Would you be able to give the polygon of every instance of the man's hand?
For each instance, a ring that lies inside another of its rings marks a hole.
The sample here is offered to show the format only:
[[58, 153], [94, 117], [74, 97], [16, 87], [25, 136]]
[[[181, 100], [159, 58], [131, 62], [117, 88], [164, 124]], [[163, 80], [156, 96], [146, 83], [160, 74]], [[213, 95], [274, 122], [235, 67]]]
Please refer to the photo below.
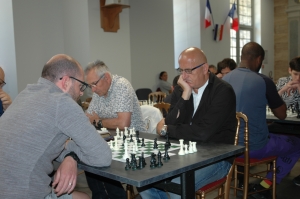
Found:
[[96, 120], [96, 124], [100, 119], [100, 118], [94, 111], [92, 114], [86, 113], [86, 115], [89, 119], [92, 124], [94, 120], [95, 122]]
[[181, 74], [178, 81], [178, 85], [180, 85], [181, 86], [183, 90], [182, 97], [184, 100], [188, 100], [190, 98], [192, 91], [192, 89], [188, 83], [187, 85], [187, 83], [183, 78]]
[[157, 124], [156, 131], [157, 129], [157, 134], [161, 136], [160, 132], [161, 132], [162, 129], [165, 124], [165, 119], [164, 118]]
[[0, 90], [0, 98], [2, 102], [3, 106], [3, 108], [5, 111], [8, 107], [12, 102], [12, 101], [9, 95], [1, 89]]
[[279, 90], [281, 91], [278, 92], [280, 96], [285, 92], [287, 92], [288, 96], [290, 96], [290, 92], [297, 90], [300, 92], [300, 83], [297, 81], [291, 81], [289, 82], [284, 86]]
[[76, 184], [77, 178], [77, 163], [72, 157], [68, 156], [63, 160], [63, 161], [57, 170], [55, 175], [54, 178], [52, 185], [55, 189], [55, 193], [59, 196], [66, 193], [70, 194], [73, 190]]
[[219, 73], [216, 75], [217, 77], [222, 79], [223, 76], [222, 73]]

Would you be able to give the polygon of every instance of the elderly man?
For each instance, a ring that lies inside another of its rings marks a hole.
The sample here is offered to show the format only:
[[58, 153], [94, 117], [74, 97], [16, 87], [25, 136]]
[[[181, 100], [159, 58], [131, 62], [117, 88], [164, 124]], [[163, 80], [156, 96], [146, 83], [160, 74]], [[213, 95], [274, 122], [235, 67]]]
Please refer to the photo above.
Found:
[[0, 117], [3, 113], [8, 107], [12, 102], [10, 97], [7, 93], [3, 91], [2, 87], [6, 84], [5, 81], [5, 74], [1, 66], [0, 69], [0, 107], [1, 105], [0, 112]]
[[[269, 133], [266, 121], [266, 105], [268, 104], [275, 116], [283, 120], [286, 116], [286, 106], [277, 91], [275, 85], [271, 79], [263, 75], [258, 73], [261, 67], [264, 57], [264, 49], [258, 44], [254, 42], [248, 42], [242, 49], [242, 54], [239, 68], [236, 69], [225, 76], [223, 80], [231, 84], [235, 92], [237, 101], [236, 110], [245, 113], [249, 120], [249, 133], [250, 157], [260, 159], [272, 156], [278, 156], [276, 165], [278, 169], [276, 171], [276, 183], [280, 183], [283, 178], [289, 173], [299, 158], [300, 156], [300, 138], [293, 136], [282, 135]], [[265, 177], [269, 180], [264, 180], [259, 184], [254, 185], [251, 189], [258, 190], [262, 190], [265, 188], [269, 188], [272, 184], [272, 171]], [[255, 198], [271, 198], [270, 192], [262, 193], [260, 194], [256, 194]], [[240, 133], [239, 145], [243, 145], [243, 133]], [[240, 129], [244, 129], [244, 124], [242, 124]]]
[[[78, 62], [72, 58], [66, 55], [61, 54], [53, 57], [46, 63], [43, 69], [42, 74], [37, 83], [29, 85], [21, 92], [0, 119], [0, 124], [1, 128], [0, 135], [0, 166], [1, 170], [0, 175], [1, 182], [0, 187], [1, 198], [8, 198], [21, 199], [25, 198], [38, 199], [53, 199], [57, 198], [64, 199], [70, 199], [89, 198], [86, 194], [76, 192], [71, 193], [76, 185], [77, 173], [77, 161], [80, 160], [85, 163], [96, 167], [107, 166], [111, 164], [112, 156], [111, 151], [106, 142], [97, 132], [76, 102], [77, 98], [82, 95], [84, 90], [88, 85], [83, 82], [84, 76], [83, 70]], [[52, 189], [49, 185], [52, 179], [48, 176], [53, 170], [52, 161], [57, 158], [62, 162], [56, 173], [52, 185]]]
[[[178, 81], [179, 86], [176, 86], [172, 95], [170, 111], [165, 120], [162, 120], [157, 126], [158, 133], [159, 135], [163, 125], [167, 125], [169, 136], [176, 139], [183, 139], [189, 141], [208, 142], [233, 144], [234, 140], [236, 124], [235, 97], [234, 92], [231, 86], [218, 78], [208, 70], [209, 65], [205, 55], [199, 48], [192, 47], [183, 51], [179, 57], [179, 66], [178, 70], [181, 74]], [[195, 190], [199, 189], [207, 184], [222, 178], [226, 176], [231, 166], [230, 162], [225, 160], [195, 171]], [[148, 198], [168, 198], [168, 194], [173, 198], [180, 198], [180, 196], [173, 194], [164, 192], [157, 189], [152, 188], [140, 192], [143, 199]], [[171, 181], [180, 184], [180, 178], [175, 178]]]
[[[94, 93], [87, 112], [90, 122], [96, 121], [96, 122], [100, 121], [105, 128], [114, 129], [118, 128], [123, 130], [125, 127], [134, 128], [142, 132], [146, 132], [146, 126], [143, 120], [141, 111], [136, 94], [129, 81], [122, 77], [111, 74], [107, 66], [101, 61], [97, 60], [97, 61], [90, 63], [85, 70], [86, 80]], [[86, 177], [94, 199], [103, 198], [127, 198], [124, 190], [120, 183], [115, 181], [109, 181], [93, 174], [86, 172]], [[104, 192], [102, 188], [107, 189]]]

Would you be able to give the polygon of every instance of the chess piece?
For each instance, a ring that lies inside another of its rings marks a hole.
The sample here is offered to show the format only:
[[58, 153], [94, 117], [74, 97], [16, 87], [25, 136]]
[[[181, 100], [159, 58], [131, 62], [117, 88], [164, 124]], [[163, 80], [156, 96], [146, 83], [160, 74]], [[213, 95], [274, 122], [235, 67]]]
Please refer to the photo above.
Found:
[[140, 155], [139, 159], [139, 163], [137, 168], [140, 169], [144, 168], [143, 162], [142, 161], [142, 157]]
[[143, 151], [141, 155], [143, 167], [145, 167], [146, 163], [144, 156], [144, 152]]
[[158, 165], [156, 165], [156, 161], [155, 156], [156, 156], [153, 152], [151, 155], [150, 166], [150, 168], [154, 168]]
[[192, 143], [193, 142], [189, 141], [189, 153], [194, 153], [192, 145]]
[[103, 128], [102, 120], [99, 120], [97, 124], [98, 131], [99, 129], [100, 131], [102, 127]]
[[136, 131], [136, 138], [138, 143], [140, 143], [141, 142], [139, 138], [139, 131]]
[[118, 140], [117, 136], [114, 136], [115, 143], [114, 150], [119, 150], [118, 144]]
[[157, 155], [158, 162], [157, 166], [159, 167], [163, 166], [163, 164], [161, 160], [161, 152], [159, 151]]
[[188, 145], [186, 144], [184, 144], [185, 148], [185, 154], [188, 154], [189, 153], [188, 149]]
[[119, 129], [117, 127], [116, 132], [117, 138], [121, 138]]
[[171, 144], [169, 140], [169, 134], [166, 130], [166, 143], [168, 144], [168, 148], [172, 147], [171, 146]]
[[[185, 153], [183, 147], [183, 142], [184, 140], [183, 139], [179, 139], [180, 145], [180, 149], [178, 155], [185, 155]], [[166, 144], [167, 144], [167, 143], [166, 142]]]
[[126, 163], [125, 170], [129, 170], [131, 167], [129, 162], [129, 158], [126, 158]]
[[132, 135], [130, 135], [130, 141], [128, 142], [133, 142]]
[[197, 152], [196, 142], [191, 143], [193, 144], [193, 151], [196, 152]]
[[168, 154], [168, 147], [165, 143], [165, 153], [163, 159], [164, 160], [169, 160], [170, 158]]
[[142, 138], [142, 142], [141, 147], [145, 147], [144, 138]]
[[127, 160], [125, 159], [129, 158], [128, 153], [128, 146], [126, 141], [124, 144], [124, 154], [122, 158], [122, 159]]
[[153, 149], [158, 149], [157, 138], [155, 138], [154, 141]]
[[136, 170], [137, 168], [137, 161], [135, 157], [135, 154], [131, 154], [131, 166], [132, 170]]
[[114, 149], [113, 145], [113, 141], [112, 139], [109, 143], [110, 147], [110, 149]]

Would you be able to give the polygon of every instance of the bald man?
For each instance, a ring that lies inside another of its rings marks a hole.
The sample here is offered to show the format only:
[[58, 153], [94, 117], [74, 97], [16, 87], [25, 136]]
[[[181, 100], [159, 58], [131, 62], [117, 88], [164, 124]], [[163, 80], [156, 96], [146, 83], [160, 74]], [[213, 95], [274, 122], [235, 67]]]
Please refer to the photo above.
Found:
[[[186, 141], [207, 142], [233, 144], [234, 140], [236, 124], [236, 113], [235, 109], [236, 103], [234, 91], [230, 85], [216, 77], [215, 75], [209, 72], [209, 66], [205, 54], [198, 48], [192, 47], [183, 51], [179, 57], [179, 66], [178, 70], [181, 74], [178, 81], [179, 86], [176, 86], [172, 94], [171, 105], [169, 112], [165, 120], [161, 120], [157, 126], [158, 134], [161, 135], [160, 131], [166, 123], [170, 138], [183, 139]], [[211, 182], [221, 179], [226, 176], [231, 166], [231, 161], [225, 160], [195, 171], [195, 191]], [[168, 194], [172, 198], [180, 198], [180, 196], [170, 193], [166, 193], [155, 188], [151, 188], [140, 192], [143, 199], [148, 198], [168, 198]], [[171, 181], [180, 184], [180, 178], [176, 178]]]
[[[97, 132], [95, 128], [91, 125], [81, 108], [76, 102], [88, 85], [83, 81], [84, 77], [84, 73], [82, 68], [76, 60], [66, 55], [61, 54], [53, 57], [45, 64], [41, 76], [36, 84], [30, 84], [15, 98], [14, 102], [0, 119], [0, 124], [1, 128], [0, 135], [0, 160], [0, 166], [1, 170], [0, 175], [1, 182], [0, 187], [1, 198], [8, 198], [21, 199], [25, 198], [50, 199], [85, 199], [90, 198], [85, 194], [77, 192], [72, 192], [76, 184], [77, 174], [77, 161], [81, 161], [90, 165], [100, 167], [110, 165], [112, 156], [111, 151], [106, 142]], [[52, 179], [48, 176], [53, 170], [52, 161], [57, 158], [62, 162], [56, 173], [51, 188], [49, 185]]]
[[1, 102], [0, 107], [2, 103], [2, 108], [0, 108], [0, 117], [3, 113], [8, 107], [12, 102], [11, 98], [10, 97], [7, 93], [3, 91], [3, 87], [6, 83], [5, 82], [5, 74], [2, 68], [1, 66], [0, 69], [0, 98]]

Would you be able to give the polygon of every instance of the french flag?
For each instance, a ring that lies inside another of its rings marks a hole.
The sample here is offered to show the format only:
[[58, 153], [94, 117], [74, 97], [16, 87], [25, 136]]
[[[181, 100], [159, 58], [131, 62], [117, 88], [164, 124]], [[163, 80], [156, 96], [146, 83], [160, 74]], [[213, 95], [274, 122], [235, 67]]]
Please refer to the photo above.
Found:
[[221, 41], [222, 40], [223, 32], [223, 27], [225, 26], [217, 24], [215, 25], [214, 34], [214, 40], [217, 41]]
[[228, 15], [228, 16], [232, 18], [232, 27], [230, 27], [236, 31], [239, 29], [239, 25], [237, 13], [235, 2], [233, 3], [235, 4], [233, 4], [231, 9]]
[[206, 28], [210, 26], [211, 26], [211, 20], [212, 22], [211, 17], [211, 12], [212, 14], [210, 5], [209, 0], [207, 0], [206, 8], [205, 13], [205, 28]]

